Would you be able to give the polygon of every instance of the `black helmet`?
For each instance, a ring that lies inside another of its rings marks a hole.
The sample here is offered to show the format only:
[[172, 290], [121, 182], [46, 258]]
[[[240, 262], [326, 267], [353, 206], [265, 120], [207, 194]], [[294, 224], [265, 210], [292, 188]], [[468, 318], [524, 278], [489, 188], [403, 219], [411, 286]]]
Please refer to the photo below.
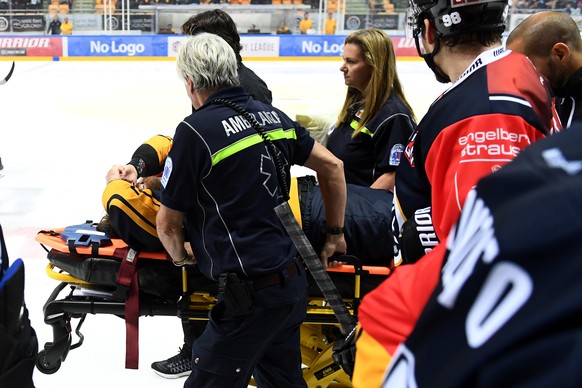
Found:
[[[449, 77], [440, 70], [434, 63], [434, 56], [438, 53], [440, 46], [440, 38], [443, 38], [465, 33], [494, 32], [501, 34], [504, 30], [509, 7], [509, 0], [409, 0], [409, 7], [407, 11], [407, 37], [414, 37], [418, 53], [425, 61], [435, 74], [438, 81], [443, 83], [450, 82]], [[423, 53], [419, 40], [425, 19], [429, 19], [434, 25], [436, 29], [437, 39], [433, 53]]]
[[505, 22], [508, 12], [508, 0], [409, 0], [408, 21], [409, 27], [416, 28], [420, 28], [423, 21], [427, 16], [433, 22], [440, 37], [445, 37], [463, 33], [486, 31], [503, 32], [505, 28]]

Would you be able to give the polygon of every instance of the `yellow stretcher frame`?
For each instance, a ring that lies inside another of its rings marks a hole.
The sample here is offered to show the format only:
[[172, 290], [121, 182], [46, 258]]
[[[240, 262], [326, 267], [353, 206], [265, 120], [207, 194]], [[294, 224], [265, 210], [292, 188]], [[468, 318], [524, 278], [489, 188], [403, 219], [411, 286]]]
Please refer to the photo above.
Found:
[[[324, 329], [328, 326], [339, 326], [332, 310], [325, 302], [323, 298], [309, 297], [306, 319], [300, 328], [300, 344], [303, 367], [303, 376], [309, 388], [324, 387], [340, 388], [352, 386], [348, 376], [339, 365], [335, 364], [332, 357], [333, 349], [333, 340], [329, 338]], [[205, 316], [215, 304], [215, 297], [207, 292], [194, 292], [189, 295], [187, 310], [194, 312], [195, 316], [187, 318], [194, 320], [206, 320]], [[84, 281], [58, 269], [54, 264], [50, 263], [46, 266], [46, 275], [55, 280], [79, 288], [86, 289], [99, 288], [91, 283]], [[359, 299], [360, 275], [358, 274], [355, 279], [354, 299], [344, 299], [350, 313], [356, 314], [354, 302]], [[361, 269], [377, 275], [389, 275], [389, 269], [382, 267], [365, 267]], [[328, 271], [332, 272], [358, 272], [352, 265], [345, 265]], [[186, 270], [182, 270], [182, 276], [184, 294], [188, 295]], [[254, 385], [252, 379], [250, 384]]]
[[[326, 303], [324, 297], [309, 297], [306, 318], [300, 329], [300, 341], [304, 378], [309, 388], [342, 387], [351, 387], [350, 379], [339, 365], [335, 364], [332, 357], [333, 341], [324, 331], [325, 327], [335, 326], [339, 327], [333, 311]], [[189, 292], [187, 271], [182, 269], [182, 300], [188, 303], [178, 302], [176, 312], [182, 319], [199, 320], [207, 320], [207, 314], [215, 304], [215, 297], [207, 292]], [[388, 267], [379, 267], [352, 265], [344, 265], [327, 269], [331, 274], [335, 272], [354, 274], [354, 284], [353, 297], [344, 299], [349, 312], [355, 316], [361, 295], [361, 274], [377, 275], [386, 277], [391, 273]], [[66, 284], [83, 289], [99, 289], [100, 286], [88, 282], [62, 271], [50, 262], [45, 269], [49, 277], [61, 283], [50, 297], [57, 298], [57, 289], [64, 289], [61, 285]], [[41, 245], [66, 254], [70, 253], [69, 247], [58, 236], [65, 228], [53, 229], [54, 233], [39, 233], [35, 238]], [[97, 255], [122, 260], [129, 247], [119, 239], [112, 239], [112, 245], [98, 248]], [[289, 204], [300, 226], [302, 222], [297, 178], [292, 178]], [[139, 259], [170, 260], [165, 252], [138, 252]], [[44, 373], [54, 373], [60, 366], [60, 362], [66, 358], [69, 349], [65, 340], [62, 357], [56, 361], [56, 366], [49, 370], [40, 371]], [[76, 250], [79, 255], [91, 256], [95, 253], [91, 247], [77, 247]], [[55, 325], [47, 315], [46, 310], [60, 309], [61, 305], [49, 306], [50, 298], [45, 307], [45, 323]], [[71, 349], [80, 346], [83, 342], [71, 346], [69, 337], [68, 344]], [[82, 320], [77, 328], [77, 334], [80, 335], [79, 330]], [[108, 307], [103, 313], [111, 313]], [[163, 312], [173, 311], [166, 308]], [[40, 367], [37, 359], [37, 367]]]

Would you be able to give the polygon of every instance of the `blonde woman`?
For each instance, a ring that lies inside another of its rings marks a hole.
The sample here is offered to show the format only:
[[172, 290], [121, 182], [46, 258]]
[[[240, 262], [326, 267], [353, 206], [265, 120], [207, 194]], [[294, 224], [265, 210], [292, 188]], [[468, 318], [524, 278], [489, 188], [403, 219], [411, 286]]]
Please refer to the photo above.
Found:
[[344, 74], [345, 83], [348, 87], [346, 98], [335, 127], [330, 134], [327, 146], [330, 151], [343, 161], [347, 183], [368, 186], [375, 189], [394, 190], [394, 171], [400, 162], [400, 158], [407, 140], [416, 127], [413, 111], [405, 97], [397, 74], [395, 56], [392, 41], [383, 31], [375, 28], [369, 28], [352, 32], [345, 40], [343, 55], [343, 63], [339, 70]]

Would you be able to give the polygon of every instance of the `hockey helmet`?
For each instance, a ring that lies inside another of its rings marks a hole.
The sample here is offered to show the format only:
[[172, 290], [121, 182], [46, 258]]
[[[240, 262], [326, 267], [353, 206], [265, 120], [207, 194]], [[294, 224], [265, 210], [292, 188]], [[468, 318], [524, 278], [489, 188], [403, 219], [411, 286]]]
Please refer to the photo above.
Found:
[[492, 31], [503, 32], [505, 28], [505, 22], [508, 14], [509, 4], [509, 0], [409, 0], [409, 6], [407, 14], [407, 21], [408, 27], [414, 35], [419, 35], [423, 22], [424, 18], [429, 18], [433, 22], [440, 37], [445, 37], [463, 33], [479, 32], [484, 31]]
[[[450, 78], [435, 64], [434, 57], [439, 51], [441, 38], [467, 33], [486, 32], [497, 32], [501, 34], [505, 28], [505, 22], [508, 12], [510, 0], [409, 0], [409, 7], [407, 11], [407, 24], [406, 32], [408, 38], [414, 38], [418, 53], [425, 61], [429, 67], [435, 74], [437, 81], [444, 83], [451, 82]], [[419, 41], [425, 19], [429, 19], [435, 26], [437, 38], [433, 52], [425, 53]]]

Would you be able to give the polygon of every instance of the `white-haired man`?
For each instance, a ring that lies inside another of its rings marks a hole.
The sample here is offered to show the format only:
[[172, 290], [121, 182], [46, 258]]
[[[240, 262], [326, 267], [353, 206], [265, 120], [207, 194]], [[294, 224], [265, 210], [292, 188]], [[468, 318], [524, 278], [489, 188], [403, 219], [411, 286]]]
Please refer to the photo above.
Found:
[[[297, 125], [281, 111], [271, 106], [254, 100], [239, 86], [236, 59], [233, 51], [224, 40], [216, 35], [202, 33], [186, 39], [180, 47], [176, 64], [179, 76], [184, 80], [187, 93], [196, 111], [177, 126], [172, 148], [166, 161], [162, 178], [161, 206], [156, 221], [159, 238], [176, 265], [197, 263], [202, 273], [219, 283], [218, 303], [210, 313], [210, 320], [205, 330], [192, 346], [192, 371], [184, 387], [247, 387], [251, 375], [259, 385], [283, 387], [303, 387], [299, 341], [299, 328], [306, 314], [306, 275], [295, 248], [273, 209], [284, 200], [290, 165], [297, 163], [316, 170], [326, 205], [326, 218], [329, 232], [320, 256], [325, 261], [335, 253], [345, 253], [346, 247], [343, 230], [346, 189], [342, 162], [311, 138], [305, 129]], [[190, 241], [195, 258], [189, 256], [184, 247], [185, 236]]]

